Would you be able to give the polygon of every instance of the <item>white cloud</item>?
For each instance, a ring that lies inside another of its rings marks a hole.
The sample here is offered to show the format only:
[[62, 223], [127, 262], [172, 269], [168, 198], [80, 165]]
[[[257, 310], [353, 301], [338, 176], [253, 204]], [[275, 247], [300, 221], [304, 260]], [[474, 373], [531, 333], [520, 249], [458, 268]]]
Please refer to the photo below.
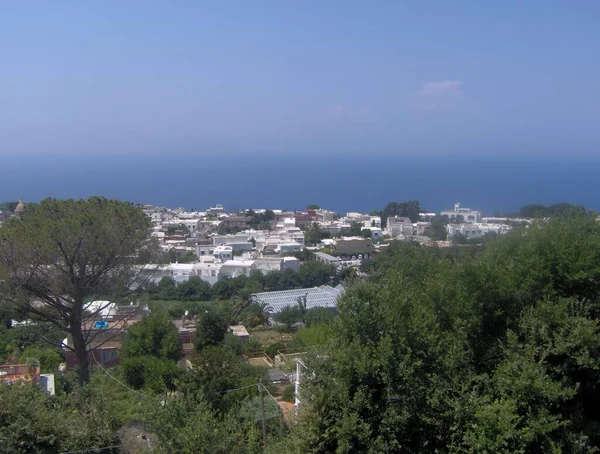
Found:
[[462, 93], [461, 86], [462, 88], [463, 82], [461, 81], [444, 81], [440, 82], [430, 82], [424, 83], [419, 93], [422, 95], [431, 96], [460, 96]]

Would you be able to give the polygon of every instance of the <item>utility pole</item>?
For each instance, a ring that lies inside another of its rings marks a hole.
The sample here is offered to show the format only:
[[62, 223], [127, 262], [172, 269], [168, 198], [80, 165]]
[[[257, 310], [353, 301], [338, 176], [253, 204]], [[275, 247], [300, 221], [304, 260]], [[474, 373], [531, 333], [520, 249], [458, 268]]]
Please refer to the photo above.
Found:
[[261, 418], [262, 424], [262, 430], [263, 444], [266, 449], [267, 442], [266, 433], [266, 425], [264, 405], [264, 391], [262, 383], [262, 379], [259, 379], [258, 386], [260, 397]]

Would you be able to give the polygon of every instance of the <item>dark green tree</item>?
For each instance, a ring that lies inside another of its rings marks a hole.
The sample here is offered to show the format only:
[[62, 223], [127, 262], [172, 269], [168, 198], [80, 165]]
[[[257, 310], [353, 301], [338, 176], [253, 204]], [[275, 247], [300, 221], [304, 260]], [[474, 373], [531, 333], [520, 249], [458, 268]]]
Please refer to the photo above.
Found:
[[135, 357], [152, 356], [173, 361], [177, 361], [183, 357], [183, 350], [181, 342], [179, 338], [177, 329], [167, 316], [162, 314], [151, 314], [146, 316], [139, 322], [133, 325], [128, 329], [121, 346], [120, 355], [123, 359]]
[[296, 305], [294, 306], [287, 306], [277, 313], [274, 317], [276, 321], [285, 325], [288, 331], [290, 330], [293, 324], [301, 321], [303, 317], [302, 313], [299, 307]]
[[196, 350], [199, 351], [209, 346], [216, 346], [222, 343], [228, 330], [230, 317], [217, 309], [206, 310], [206, 311], [200, 315], [197, 324], [197, 329], [195, 337], [195, 342]]
[[150, 240], [150, 221], [140, 209], [128, 203], [96, 197], [83, 200], [63, 200], [47, 199], [38, 204], [29, 204], [22, 218], [8, 220], [0, 231], [0, 293], [5, 304], [9, 304], [23, 316], [48, 321], [64, 331], [70, 338], [69, 346], [76, 354], [80, 381], [84, 384], [89, 378], [88, 346], [92, 337], [82, 329], [86, 321], [91, 320], [97, 315], [85, 309], [90, 300], [121, 300], [145, 284], [148, 274], [144, 270], [144, 264], [157, 260], [158, 252], [155, 243]]

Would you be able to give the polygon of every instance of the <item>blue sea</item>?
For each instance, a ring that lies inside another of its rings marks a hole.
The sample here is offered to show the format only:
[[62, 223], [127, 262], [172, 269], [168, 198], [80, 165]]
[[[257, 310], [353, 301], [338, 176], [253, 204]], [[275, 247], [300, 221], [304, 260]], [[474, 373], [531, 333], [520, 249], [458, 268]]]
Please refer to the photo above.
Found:
[[252, 154], [214, 153], [170, 153], [99, 154], [49, 154], [0, 156], [0, 201], [14, 200], [20, 197], [25, 201], [38, 201], [46, 197], [77, 198], [99, 195], [139, 203], [202, 210], [219, 203], [227, 209], [258, 208], [302, 209], [313, 203], [340, 213], [381, 209], [389, 202], [418, 199], [425, 210], [438, 211], [451, 207], [457, 202], [490, 215], [496, 212], [517, 211], [521, 206], [532, 203], [550, 204], [560, 202], [579, 204], [598, 210], [600, 156], [588, 155], [575, 156], [513, 153], [488, 155], [476, 154], [379, 154], [375, 153], [323, 155], [313, 154]]

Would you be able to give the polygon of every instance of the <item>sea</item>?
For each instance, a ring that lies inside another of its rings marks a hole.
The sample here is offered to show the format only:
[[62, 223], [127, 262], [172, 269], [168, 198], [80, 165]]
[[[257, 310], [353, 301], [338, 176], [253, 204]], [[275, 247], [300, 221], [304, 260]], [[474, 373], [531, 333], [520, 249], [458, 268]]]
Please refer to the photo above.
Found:
[[139, 203], [200, 211], [220, 203], [228, 210], [271, 208], [289, 210], [301, 210], [311, 203], [341, 213], [353, 211], [364, 212], [383, 209], [390, 201], [419, 200], [424, 211], [436, 212], [450, 208], [457, 202], [462, 206], [481, 210], [487, 215], [518, 211], [521, 206], [534, 203], [545, 204], [564, 202], [583, 205], [589, 209], [600, 209], [600, 155], [534, 154], [505, 153], [484, 154], [430, 153], [341, 153], [329, 154], [307, 153], [176, 153], [96, 153], [60, 154], [52, 153], [0, 155], [0, 202], [21, 198], [26, 202], [37, 202], [46, 197], [63, 198], [83, 198], [96, 195]]

